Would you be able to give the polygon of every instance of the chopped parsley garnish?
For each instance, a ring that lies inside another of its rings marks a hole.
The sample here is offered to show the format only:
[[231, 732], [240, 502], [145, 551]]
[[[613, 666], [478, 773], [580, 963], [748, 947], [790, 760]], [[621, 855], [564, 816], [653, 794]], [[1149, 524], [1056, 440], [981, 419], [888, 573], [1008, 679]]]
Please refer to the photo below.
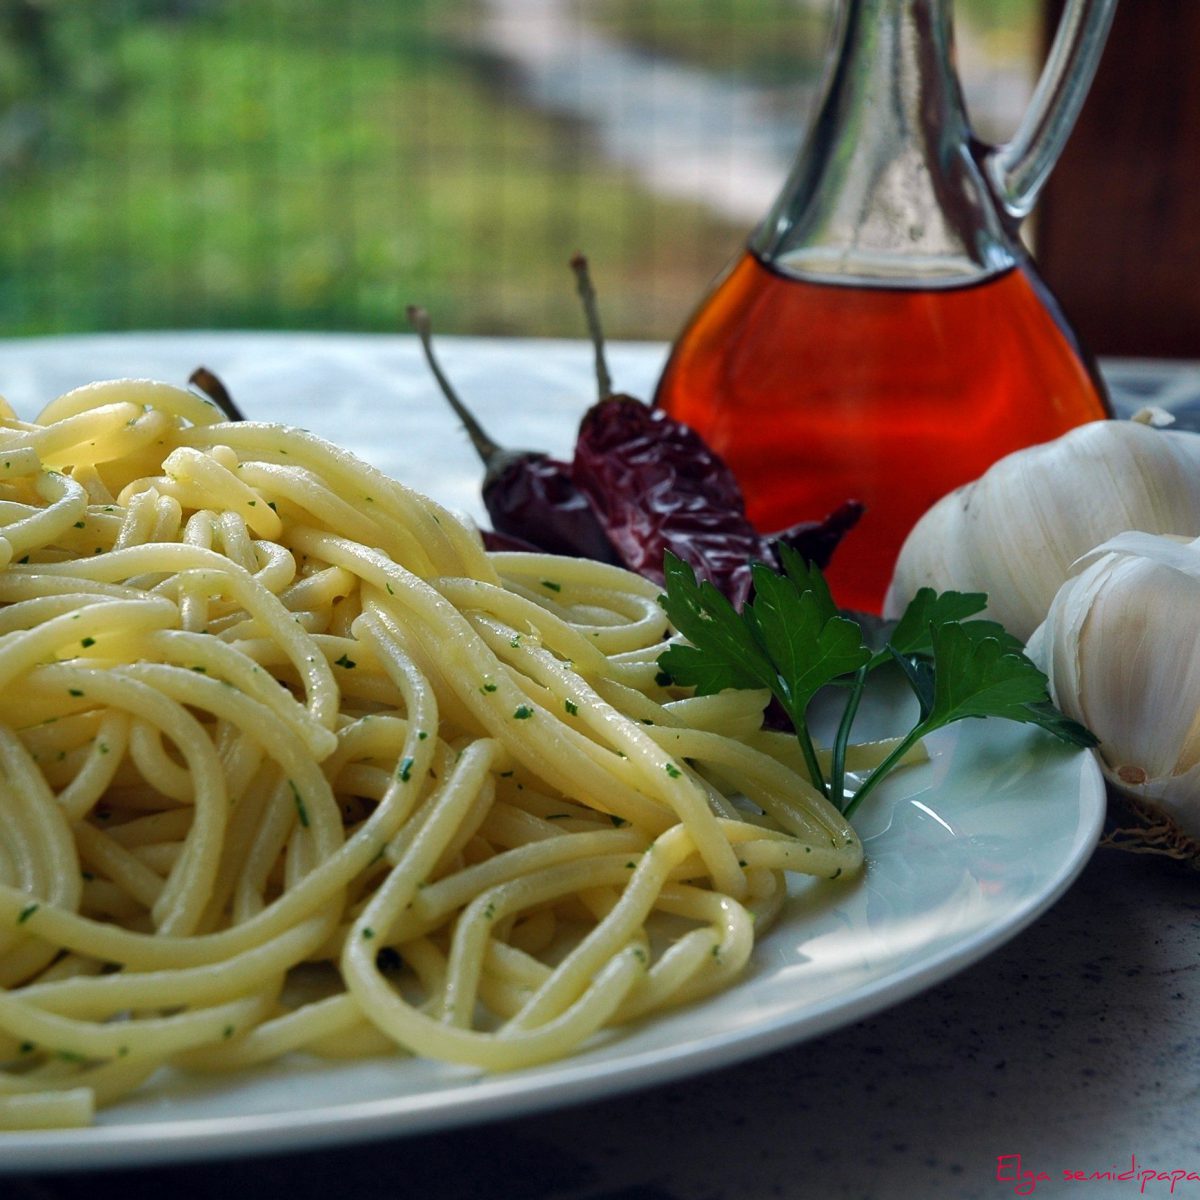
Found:
[[570, 715], [574, 716], [578, 715], [578, 706], [572, 699], [566, 699], [564, 702], [565, 711]]
[[354, 669], [357, 665], [355, 660], [351, 660], [345, 652], [340, 658], [334, 660], [335, 664], [345, 669]]
[[306, 807], [303, 799], [294, 781], [289, 778], [288, 783], [292, 793], [299, 820], [302, 827], [308, 828], [310, 823]]
[[531, 718], [534, 714], [534, 710], [530, 706], [522, 704], [515, 709], [513, 713], [513, 718], [517, 720], [523, 720]]

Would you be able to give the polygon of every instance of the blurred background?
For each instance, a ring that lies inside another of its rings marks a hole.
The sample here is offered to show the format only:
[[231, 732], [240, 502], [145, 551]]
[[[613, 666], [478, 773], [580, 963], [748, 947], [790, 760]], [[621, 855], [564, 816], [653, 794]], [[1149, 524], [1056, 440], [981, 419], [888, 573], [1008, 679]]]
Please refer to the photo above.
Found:
[[[398, 329], [406, 302], [424, 303], [442, 332], [580, 336], [567, 259], [578, 248], [591, 256], [610, 336], [669, 338], [773, 198], [801, 138], [830, 30], [834, 0], [110, 0], [0, 0], [0, 328], [6, 336], [139, 328]], [[1029, 96], [1041, 55], [1041, 0], [956, 0], [959, 61], [975, 126], [989, 140], [1011, 132]]]

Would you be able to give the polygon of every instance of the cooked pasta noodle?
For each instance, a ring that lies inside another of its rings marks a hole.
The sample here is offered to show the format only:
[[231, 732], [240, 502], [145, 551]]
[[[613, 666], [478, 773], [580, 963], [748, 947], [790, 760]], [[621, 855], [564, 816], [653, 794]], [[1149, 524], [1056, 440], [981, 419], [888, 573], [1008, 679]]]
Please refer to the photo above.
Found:
[[441, 508], [314, 436], [275, 424], [227, 423], [206, 399], [166, 384], [116, 380], [60, 397], [31, 424], [0, 414], [0, 1128], [77, 1125], [166, 1066], [225, 1072], [293, 1052], [339, 1056], [403, 1051], [502, 1071], [566, 1055], [606, 1027], [702, 996], [732, 981], [785, 898], [784, 871], [832, 877], [859, 869], [863, 851], [852, 829], [799, 772], [787, 749], [760, 730], [765, 693], [694, 698], [663, 685], [654, 662], [670, 632], [652, 584], [611, 566], [551, 556], [486, 553], [476, 532]]

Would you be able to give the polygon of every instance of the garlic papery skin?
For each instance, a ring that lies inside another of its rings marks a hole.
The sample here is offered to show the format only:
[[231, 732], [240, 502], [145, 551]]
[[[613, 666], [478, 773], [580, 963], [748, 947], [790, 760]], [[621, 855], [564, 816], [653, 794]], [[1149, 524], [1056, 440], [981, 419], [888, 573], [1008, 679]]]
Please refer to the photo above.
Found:
[[1195, 537], [1200, 535], [1200, 434], [1156, 429], [1142, 422], [1110, 420], [1083, 425], [1053, 441], [1016, 452], [998, 461], [979, 479], [942, 498], [920, 519], [901, 549], [884, 609], [885, 616], [897, 617], [920, 587], [988, 594], [987, 614], [1024, 641], [1044, 618], [1073, 561], [1106, 539], [1127, 530]]
[[1142, 533], [1125, 533], [1099, 546], [1083, 557], [1055, 596], [1045, 621], [1029, 641], [1028, 654], [1048, 676], [1051, 696], [1062, 712], [1087, 726], [1100, 740], [1098, 753], [1104, 774], [1117, 790], [1168, 814], [1185, 834], [1200, 839], [1200, 539], [1189, 541]]

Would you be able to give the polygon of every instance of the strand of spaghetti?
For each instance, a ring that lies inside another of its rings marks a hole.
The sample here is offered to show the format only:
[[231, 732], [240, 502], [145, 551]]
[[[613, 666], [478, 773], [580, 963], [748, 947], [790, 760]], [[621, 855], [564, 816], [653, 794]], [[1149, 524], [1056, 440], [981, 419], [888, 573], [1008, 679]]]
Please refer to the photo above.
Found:
[[504, 577], [542, 578], [549, 576], [561, 582], [606, 589], [615, 595], [632, 596], [655, 602], [662, 590], [661, 586], [624, 568], [590, 559], [568, 557], [549, 554], [512, 551], [492, 552], [490, 557], [494, 570]]
[[95, 1106], [94, 1093], [86, 1086], [23, 1094], [0, 1096], [0, 1130], [17, 1130], [82, 1127], [90, 1124], [94, 1118]]
[[[268, 887], [297, 823], [299, 812], [286, 780], [277, 767], [264, 775], [263, 784], [268, 793], [264, 812], [254, 831], [253, 839], [245, 858], [245, 865], [233, 892], [232, 920], [235, 927], [246, 926], [266, 909]], [[294, 887], [283, 894], [295, 894], [298, 888]]]
[[363, 1023], [363, 1016], [355, 999], [346, 992], [304, 1006], [265, 1021], [235, 1041], [217, 1046], [206, 1046], [200, 1051], [179, 1056], [179, 1064], [191, 1070], [205, 1073], [230, 1071], [277, 1059], [285, 1054], [306, 1048], [315, 1041], [345, 1034]]
[[[173, 432], [170, 421], [161, 414], [141, 414], [136, 407], [125, 403], [116, 403], [105, 408], [59, 422], [40, 431], [19, 437], [18, 444], [35, 449], [48, 469], [69, 470], [75, 476], [81, 467], [94, 469], [115, 464], [130, 465], [154, 458]], [[127, 419], [123, 415], [129, 412], [137, 414]]]
[[[27, 676], [31, 691], [40, 687], [90, 703], [99, 702], [126, 711], [161, 730], [174, 743], [188, 767], [193, 784], [193, 818], [185, 849], [156, 902], [153, 914], [159, 933], [186, 934], [192, 931], [203, 909], [204, 896], [215, 874], [228, 808], [225, 783], [214, 747], [199, 722], [183, 706], [204, 696], [204, 681], [195, 677], [178, 702], [172, 699], [161, 672], [176, 672], [176, 668], [157, 668], [152, 664], [141, 664], [104, 671], [63, 665], [38, 668]], [[228, 704], [233, 695], [220, 697]]]
[[[687, 828], [677, 827], [659, 837], [640, 858], [617, 903], [609, 913], [567, 956], [544, 985], [536, 991], [521, 1011], [501, 1031], [501, 1036], [509, 1036], [509, 1031], [533, 1028], [556, 1016], [578, 994], [587, 978], [594, 973], [602, 960], [609, 957], [642, 927], [672, 869], [696, 851], [693, 840]], [[587, 876], [590, 885], [605, 882], [589, 869]]]
[[82, 1060], [108, 1058], [153, 1059], [159, 1061], [182, 1050], [231, 1037], [242, 1029], [253, 1027], [270, 1012], [282, 980], [281, 976], [269, 991], [165, 1017], [137, 1017], [127, 1021], [95, 1022], [60, 1016], [31, 1006], [12, 994], [0, 991], [0, 1027], [10, 1034]]
[[[160, 1063], [152, 1059], [130, 1060], [127, 1056], [104, 1061], [81, 1064], [68, 1064], [65, 1059], [51, 1059], [46, 1065], [17, 1073], [0, 1074], [0, 1129], [18, 1127], [4, 1124], [6, 1105], [21, 1099], [48, 1098], [58, 1095], [70, 1096], [77, 1091], [86, 1092], [91, 1101], [86, 1110], [90, 1121], [92, 1109], [109, 1103], [139, 1086], [158, 1069]], [[46, 1122], [48, 1126], [79, 1124], [68, 1117], [69, 1107], [59, 1120]], [[64, 1076], [63, 1067], [71, 1071]], [[48, 1090], [57, 1087], [57, 1091]]]
[[69, 574], [49, 575], [39, 572], [36, 565], [30, 573], [18, 574], [12, 569], [0, 573], [0, 603], [11, 604], [20, 601], [29, 601], [51, 596], [74, 596], [92, 598], [124, 598], [138, 600], [145, 599], [144, 591], [127, 586], [82, 579]]
[[[322, 857], [334, 853], [343, 843], [343, 827], [328, 781], [301, 740], [272, 718], [271, 710], [256, 700], [218, 681], [174, 665], [143, 662], [120, 667], [114, 673], [119, 679], [147, 684], [163, 699], [207, 712], [231, 723], [257, 739], [265, 752], [279, 764], [292, 789], [300, 822], [311, 833], [317, 853]], [[199, 917], [194, 902], [212, 886], [228, 809], [223, 776], [209, 738], [193, 723], [208, 752], [204, 766], [220, 783], [220, 794], [196, 787], [195, 816], [182, 858], [168, 880], [161, 902], [163, 914], [175, 908], [186, 909], [190, 920]], [[196, 775], [188, 749], [174, 733], [170, 733]]]
[[177, 500], [189, 499], [188, 507], [196, 509], [213, 508], [216, 501], [222, 513], [222, 519], [235, 515], [259, 538], [278, 540], [283, 528], [279, 516], [240, 475], [223, 465], [212, 455], [202, 453], [191, 447], [181, 446], [174, 450], [163, 460], [163, 474], [178, 485], [185, 495], [176, 494]]
[[86, 510], [87, 497], [82, 487], [66, 476], [54, 471], [47, 471], [38, 477], [35, 486], [37, 493], [48, 505], [34, 514], [4, 526], [0, 538], [0, 566], [6, 566], [25, 552], [61, 537], [82, 517]]
[[643, 852], [649, 843], [637, 830], [629, 829], [559, 836], [511, 850], [429, 884], [412, 899], [411, 906], [390, 935], [396, 940], [406, 940], [435, 927], [450, 914], [465, 906], [472, 898], [506, 883], [529, 876], [551, 866], [609, 855], [622, 855], [625, 862], [631, 854]]
[[355, 940], [350, 938], [342, 965], [350, 986], [370, 1020], [406, 1048], [435, 1058], [473, 1064], [491, 1070], [510, 1070], [565, 1056], [609, 1021], [644, 968], [632, 949], [623, 950], [604, 966], [581, 997], [560, 1016], [536, 1030], [505, 1040], [471, 1030], [456, 1029], [433, 1019], [405, 1004], [376, 970], [374, 964]]
[[100, 601], [86, 608], [86, 619], [81, 611], [69, 612], [45, 621], [36, 630], [26, 630], [0, 638], [0, 689], [7, 687], [18, 676], [26, 673], [37, 664], [56, 658], [59, 651], [69, 648], [73, 657], [97, 657], [105, 651], [105, 639], [112, 633], [126, 634], [164, 628], [178, 620], [178, 609], [167, 599], [141, 600]]
[[401, 1044], [413, 1050], [452, 1061], [467, 1062], [497, 1071], [536, 1063], [566, 1054], [612, 1016], [645, 968], [634, 947], [622, 948], [600, 968], [573, 1004], [534, 1030], [518, 1030], [506, 1038], [450, 1026], [418, 1011], [396, 994], [377, 970], [373, 955], [364, 948], [367, 943], [360, 935], [363, 928], [388, 927], [411, 895], [412, 883], [399, 866], [388, 877], [361, 914], [342, 958], [343, 975], [366, 1015]]
[[[596, 770], [596, 764], [577, 754], [569, 754], [561, 736], [554, 742], [545, 737], [533, 744], [518, 723], [537, 717], [537, 706], [527, 704], [525, 695], [498, 669], [498, 662], [464, 617], [431, 587], [375, 551], [313, 530], [295, 530], [293, 540], [301, 550], [354, 571], [382, 590], [390, 589], [395, 601], [403, 603], [409, 614], [409, 629], [420, 639], [436, 643], [436, 657], [442, 666], [441, 677], [490, 735], [501, 740], [513, 756], [549, 778], [565, 792], [583, 788], [593, 804], [648, 825], [662, 827], [662, 817], [654, 809], [670, 800], [655, 794], [651, 800], [630, 788], [615, 791], [612, 771]], [[372, 604], [370, 608], [392, 633], [396, 623], [385, 607]], [[563, 732], [562, 723], [543, 714], [538, 726]], [[728, 862], [723, 862], [720, 874], [728, 874]]]
[[124, 550], [132, 546], [145, 544], [151, 540], [151, 533], [157, 519], [156, 506], [159, 494], [154, 488], [148, 488], [128, 498], [124, 508], [125, 515], [118, 534], [110, 549], [117, 551]]
[[155, 522], [150, 535], [150, 540], [159, 543], [176, 541], [182, 521], [182, 507], [176, 498], [168, 495], [162, 495], [158, 498], [155, 508]]
[[[43, 905], [27, 918], [28, 931], [66, 948], [143, 969], [211, 964], [276, 935], [303, 919], [329, 900], [379, 854], [406, 816], [410, 799], [406, 782], [397, 777], [396, 786], [354, 836], [293, 890], [283, 894], [254, 918], [229, 929], [197, 937], [148, 935], [78, 916], [51, 905]], [[411, 741], [405, 744], [406, 758], [432, 753], [431, 739], [419, 739], [421, 730], [437, 727], [435, 702], [423, 680], [404, 676], [404, 658], [397, 653], [394, 662], [400, 679], [413, 688], [407, 701], [414, 725]], [[7, 923], [15, 924], [28, 902], [28, 892], [0, 884], [0, 929]], [[150, 712], [154, 707], [154, 692], [147, 688], [144, 694], [136, 688], [125, 696], [124, 706], [135, 712], [134, 704], [144, 699]], [[30, 675], [31, 686], [36, 686], [37, 675], [65, 668], [41, 668]], [[56, 677], [48, 685], [55, 691], [61, 687]]]
[[[408, 611], [403, 625], [387, 608], [372, 601], [365, 610], [379, 621], [389, 637], [400, 638], [405, 630], [425, 647], [426, 667], [470, 715], [470, 720], [502, 743], [513, 759], [563, 793], [578, 795], [593, 807], [653, 833], [667, 828], [676, 817], [665, 802], [641, 791], [624, 774], [620, 758], [568, 726], [529, 697], [507, 673], [464, 616], [442, 622], [436, 608], [430, 625], [424, 625], [419, 605]], [[396, 600], [408, 595], [400, 586], [393, 589]], [[530, 724], [540, 731], [535, 737], [528, 736]], [[438, 595], [434, 605], [445, 605]]]
[[[8, 482], [32, 475], [42, 470], [42, 462], [36, 451], [31, 447], [12, 447], [5, 450], [0, 456], [0, 482]], [[10, 426], [10, 422], [4, 422], [6, 433]]]
[[[443, 1004], [445, 1022], [467, 1028], [475, 1006], [476, 991], [490, 937], [496, 925], [524, 910], [607, 885], [631, 884], [622, 895], [629, 896], [634, 883], [629, 872], [637, 867], [627, 854], [594, 856], [585, 865], [577, 861], [556, 864], [493, 887], [475, 896], [464, 908], [455, 925], [448, 962]], [[616, 951], [638, 937], [642, 923], [630, 900], [623, 911], [617, 914], [618, 903], [609, 907], [609, 912], [588, 936], [592, 944], [586, 952], [582, 944], [554, 969], [534, 995], [544, 997], [528, 1025], [538, 1025], [560, 1015], [581, 994], [601, 963], [612, 958]], [[519, 1029], [532, 1000], [503, 1028], [500, 1036]], [[653, 905], [652, 895], [641, 914], [643, 919]], [[643, 882], [638, 888], [643, 899], [649, 890]]]
[[299, 467], [283, 467], [252, 461], [242, 464], [239, 475], [246, 485], [279, 500], [286, 500], [302, 512], [302, 523], [322, 525], [368, 545], [375, 546], [401, 561], [411, 561], [416, 557], [412, 538], [402, 525], [389, 527], [368, 510], [376, 505], [358, 508], [346, 502], [313, 471]]
[[666, 949], [619, 1010], [618, 1019], [629, 1020], [668, 1005], [689, 1002], [725, 986], [744, 968], [753, 947], [755, 923], [742, 905], [711, 892], [688, 886], [668, 884], [659, 892], [655, 909], [704, 921], [708, 927], [690, 931]]
[[408, 532], [415, 551], [412, 568], [426, 577], [465, 572], [480, 578], [495, 579], [494, 570], [476, 535], [467, 531], [461, 522], [428, 498], [423, 497], [338, 448], [302, 431], [259, 422], [243, 422], [233, 425], [188, 430], [180, 436], [181, 443], [205, 449], [217, 443], [231, 447], [245, 460], [306, 467], [322, 478], [335, 493], [353, 503], [379, 505], [380, 521], [392, 521]]
[[192, 776], [186, 767], [177, 761], [167, 752], [160, 729], [141, 720], [132, 722], [129, 746], [129, 760], [144, 779], [160, 795], [183, 805], [192, 805], [195, 798]]
[[145, 572], [177, 574], [189, 573], [189, 586], [211, 588], [214, 594], [225, 595], [244, 608], [246, 612], [270, 628], [305, 681], [309, 709], [319, 722], [332, 730], [337, 718], [338, 698], [331, 672], [322, 655], [316, 654], [307, 635], [300, 630], [277, 597], [236, 564], [210, 550], [182, 543], [134, 546], [83, 561], [40, 564], [32, 568], [14, 565], [9, 569], [17, 573], [71, 574], [101, 582], [117, 582]]
[[[770, 757], [723, 736], [701, 730], [655, 727], [646, 729], [647, 736], [661, 745], [669, 747], [680, 757], [714, 763], [735, 770], [739, 781], [754, 786], [753, 799], [762, 801], [784, 826], [801, 837], [825, 840], [831, 844], [857, 848], [855, 852], [861, 856], [861, 844], [852, 827], [842, 814], [816, 789]], [[803, 797], [803, 806], [784, 798], [794, 794]]]
[[512, 647], [512, 629], [479, 615], [474, 622], [494, 651], [506, 645], [508, 659], [547, 686], [572, 717], [611, 744], [644, 779], [643, 790], [660, 795], [686, 826], [712, 874], [714, 885], [724, 892], [738, 897], [746, 887], [733, 853], [720, 831], [704, 796], [673, 759], [650, 734], [650, 729], [628, 719], [600, 697], [593, 687], [567, 669], [554, 655], [539, 647], [522, 644]]
[[195, 426], [211, 425], [222, 420], [222, 414], [212, 401], [195, 393], [163, 382], [141, 379], [118, 379], [92, 382], [67, 392], [44, 407], [35, 421], [42, 426], [57, 424], [110, 403], [125, 403], [148, 408], [183, 419]]
[[69, 825], [28, 751], [15, 733], [6, 727], [0, 725], [0, 772], [3, 776], [5, 793], [32, 859], [30, 878], [34, 895], [51, 903], [70, 908], [78, 904], [82, 883]]
[[0, 610], [0, 638], [15, 631], [26, 632], [56, 617], [81, 610], [102, 601], [104, 597], [70, 592], [61, 594], [44, 595], [11, 604]]
[[50, 422], [39, 422], [37, 427], [18, 430], [5, 429], [2, 441], [4, 450], [31, 449], [45, 465], [60, 465], [62, 455], [85, 443], [101, 441], [127, 426], [140, 415], [140, 407], [126, 400], [118, 400]]
[[606, 674], [609, 660], [571, 624], [539, 603], [482, 580], [442, 578], [436, 581], [435, 586], [445, 599], [463, 611], [476, 610], [487, 611], [503, 620], [516, 631], [536, 630], [535, 639], [561, 657], [571, 662], [577, 671], [586, 676]]
[[163, 892], [164, 880], [160, 875], [141, 862], [136, 856], [99, 830], [83, 821], [74, 826], [74, 835], [80, 859], [89, 867], [102, 874], [148, 910], [154, 910]]
[[[206, 908], [197, 926], [196, 933], [209, 934], [220, 924], [241, 880], [248, 876], [250, 856], [257, 842], [256, 833], [263, 825], [268, 804], [273, 794], [272, 776], [278, 773], [273, 763], [264, 764], [261, 752], [250, 739], [243, 739], [244, 743], [255, 746], [257, 766], [254, 774], [241, 785], [230, 784], [231, 800], [234, 804], [221, 857]], [[231, 914], [234, 924], [238, 924], [244, 917], [235, 900]], [[262, 903], [253, 906], [261, 910]]]
[[219, 972], [206, 966], [135, 973], [126, 972], [89, 977], [78, 977], [54, 983], [28, 985], [21, 993], [22, 1002], [43, 1011], [92, 1020], [105, 1020], [124, 1011], [183, 1006], [208, 1006], [261, 991], [267, 981], [278, 978], [289, 968], [303, 961], [326, 938], [337, 914], [328, 913], [315, 916], [279, 936], [225, 959]]
[[324, 760], [337, 746], [337, 735], [319, 722], [305, 706], [300, 704], [251, 658], [216, 638], [176, 629], [162, 629], [146, 637], [145, 642], [147, 653], [160, 660], [220, 679], [265, 707], [306, 746], [310, 754], [318, 761]]

